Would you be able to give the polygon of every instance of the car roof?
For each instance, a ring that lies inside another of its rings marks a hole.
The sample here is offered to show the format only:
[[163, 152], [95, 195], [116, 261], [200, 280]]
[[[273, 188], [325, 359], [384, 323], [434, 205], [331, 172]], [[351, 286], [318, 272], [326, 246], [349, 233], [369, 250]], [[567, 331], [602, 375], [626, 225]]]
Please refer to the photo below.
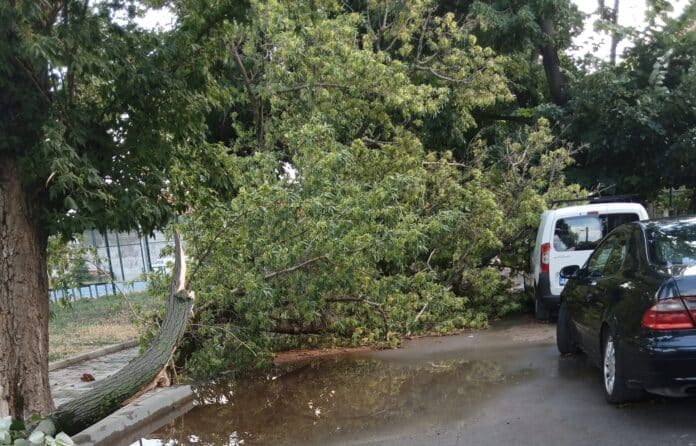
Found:
[[635, 222], [645, 228], [649, 227], [656, 228], [667, 228], [673, 225], [678, 224], [683, 224], [696, 225], [696, 216], [685, 216], [681, 217], [671, 217], [656, 219], [646, 220]]

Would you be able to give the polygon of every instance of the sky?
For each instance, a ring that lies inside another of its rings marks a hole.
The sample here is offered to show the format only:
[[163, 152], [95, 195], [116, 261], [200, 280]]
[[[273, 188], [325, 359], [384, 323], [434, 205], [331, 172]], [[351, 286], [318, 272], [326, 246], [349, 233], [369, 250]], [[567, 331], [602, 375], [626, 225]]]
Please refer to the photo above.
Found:
[[[592, 53], [597, 57], [604, 60], [609, 60], [610, 44], [610, 37], [605, 33], [599, 33], [594, 30], [593, 23], [597, 19], [597, 15], [593, 13], [598, 9], [598, 0], [572, 0], [582, 12], [593, 15], [586, 18], [585, 23], [584, 32], [574, 40], [574, 44], [580, 47], [572, 53], [579, 58], [588, 52]], [[618, 24], [624, 26], [640, 27], [646, 24], [644, 15], [646, 7], [646, 0], [620, 0], [619, 9]], [[689, 0], [673, 0], [674, 10], [670, 15], [675, 16], [682, 12]], [[624, 41], [619, 43], [617, 53], [620, 55], [630, 42]], [[613, 6], [613, 0], [606, 0], [607, 6]], [[598, 44], [597, 50], [594, 49], [594, 44]]]
[[[580, 57], [589, 52], [602, 59], [608, 60], [610, 48], [609, 43], [611, 38], [605, 33], [599, 33], [594, 30], [593, 24], [597, 17], [594, 13], [598, 6], [598, 0], [572, 0], [581, 11], [591, 15], [586, 18], [584, 32], [576, 38], [574, 42], [579, 48], [572, 53], [575, 57]], [[645, 0], [620, 0], [618, 25], [639, 27], [644, 24]], [[172, 27], [174, 22], [174, 16], [168, 10], [151, 10], [143, 17], [136, 21], [145, 28], [159, 28], [168, 29]], [[673, 15], [677, 15], [682, 11], [689, 0], [672, 0], [675, 7]], [[618, 52], [619, 56], [629, 43], [624, 41], [619, 44]], [[613, 0], [606, 0], [607, 5], [613, 5]]]

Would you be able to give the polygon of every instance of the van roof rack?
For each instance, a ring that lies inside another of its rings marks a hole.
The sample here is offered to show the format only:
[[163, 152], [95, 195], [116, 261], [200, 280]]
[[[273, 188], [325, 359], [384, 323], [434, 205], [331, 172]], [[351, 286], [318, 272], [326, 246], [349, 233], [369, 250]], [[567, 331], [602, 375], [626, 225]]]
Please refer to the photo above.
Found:
[[589, 195], [585, 197], [576, 198], [572, 199], [556, 200], [550, 202], [551, 206], [568, 203], [588, 202], [591, 204], [610, 203], [623, 202], [628, 202], [641, 203], [641, 202], [637, 194], [626, 194], [622, 195], [598, 196]]
[[599, 197], [590, 198], [589, 202], [593, 204], [596, 203], [602, 203], [625, 202], [630, 202], [639, 203], [641, 202], [637, 194], [625, 194], [623, 195], [618, 195]]

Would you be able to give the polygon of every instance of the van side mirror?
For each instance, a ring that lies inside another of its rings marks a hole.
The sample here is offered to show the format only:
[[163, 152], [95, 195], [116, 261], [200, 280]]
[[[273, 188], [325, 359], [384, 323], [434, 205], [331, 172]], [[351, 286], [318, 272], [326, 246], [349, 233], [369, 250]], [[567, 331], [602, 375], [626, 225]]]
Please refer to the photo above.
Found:
[[568, 279], [576, 277], [580, 269], [581, 268], [577, 265], [570, 265], [561, 269], [559, 274], [561, 278]]

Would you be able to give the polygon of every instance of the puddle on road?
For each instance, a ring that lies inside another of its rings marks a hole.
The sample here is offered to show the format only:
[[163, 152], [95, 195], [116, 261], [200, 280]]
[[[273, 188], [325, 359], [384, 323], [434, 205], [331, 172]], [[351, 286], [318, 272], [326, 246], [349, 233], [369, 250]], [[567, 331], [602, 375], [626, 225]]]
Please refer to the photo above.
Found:
[[414, 432], [422, 428], [465, 420], [485, 401], [532, 375], [531, 369], [524, 369], [506, 373], [498, 362], [484, 359], [450, 359], [408, 363], [344, 357], [312, 361], [276, 370], [275, 374], [252, 379], [216, 383], [197, 389], [198, 405], [190, 412], [134, 444], [153, 445], [256, 445], [323, 444], [354, 438], [359, 434], [387, 434], [391, 432]]

